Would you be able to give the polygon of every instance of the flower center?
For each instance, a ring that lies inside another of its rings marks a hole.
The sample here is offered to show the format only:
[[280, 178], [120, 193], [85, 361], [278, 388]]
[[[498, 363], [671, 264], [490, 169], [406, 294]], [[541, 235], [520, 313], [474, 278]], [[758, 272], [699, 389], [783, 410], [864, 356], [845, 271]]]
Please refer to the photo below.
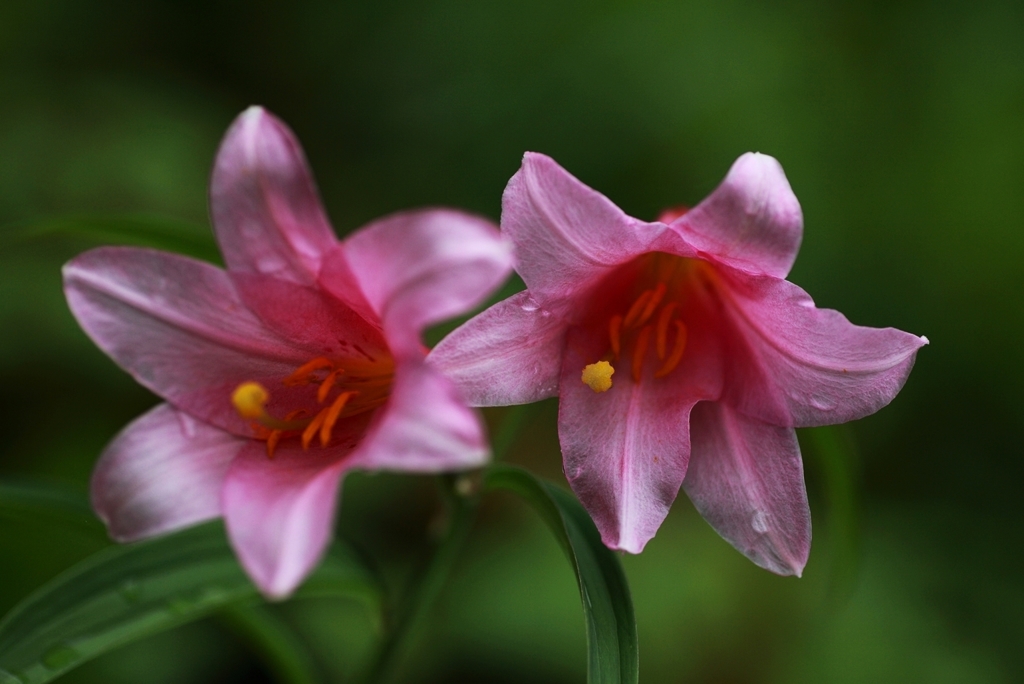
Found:
[[280, 419], [266, 410], [271, 396], [269, 391], [258, 382], [248, 381], [239, 385], [232, 394], [232, 402], [239, 415], [251, 422], [255, 437], [266, 441], [268, 457], [272, 457], [280, 439], [299, 436], [305, 450], [318, 435], [321, 447], [326, 447], [330, 442], [334, 428], [339, 420], [375, 409], [387, 400], [392, 385], [394, 365], [390, 358], [371, 361], [349, 360], [344, 365], [324, 357], [317, 357], [302, 365], [281, 382], [286, 387], [314, 385], [316, 404], [312, 403], [314, 393], [300, 406], [289, 411]]
[[[626, 268], [633, 274], [630, 278], [635, 284], [646, 281], [653, 286], [643, 289], [633, 300], [618, 300], [629, 304], [605, 319], [609, 350], [600, 360], [584, 367], [581, 381], [598, 394], [612, 388], [612, 375], [615, 371], [614, 363], [621, 361], [629, 364], [631, 377], [636, 384], [641, 381], [647, 359], [654, 353], [660, 362], [653, 374], [654, 378], [663, 378], [676, 369], [683, 359], [687, 347], [688, 329], [682, 318], [684, 297], [693, 270], [691, 260], [662, 253], [652, 253], [642, 257]], [[597, 297], [600, 302], [605, 293], [599, 292]]]

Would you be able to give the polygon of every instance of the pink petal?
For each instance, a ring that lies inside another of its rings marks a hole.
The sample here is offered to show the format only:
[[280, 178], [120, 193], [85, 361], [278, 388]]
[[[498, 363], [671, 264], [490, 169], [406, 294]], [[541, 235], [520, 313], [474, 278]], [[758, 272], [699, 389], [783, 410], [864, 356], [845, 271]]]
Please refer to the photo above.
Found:
[[286, 125], [260, 107], [250, 107], [237, 118], [227, 133], [219, 149], [211, 181], [210, 202], [213, 225], [228, 268], [235, 271], [262, 273], [303, 284], [313, 284], [319, 271], [322, 255], [336, 243], [336, 238], [325, 215], [300, 145]]
[[439, 343], [428, 356], [428, 360], [452, 380], [469, 403], [476, 406], [498, 406], [531, 403], [557, 394], [566, 323], [539, 306], [528, 292], [520, 292], [486, 310], [455, 330]]
[[604, 196], [583, 184], [550, 158], [539, 153], [526, 153], [520, 170], [509, 181], [504, 193], [501, 224], [503, 233], [515, 244], [517, 270], [540, 305], [559, 314], [572, 304], [572, 299], [589, 288], [612, 268], [645, 252], [666, 228], [665, 224], [641, 222], [629, 217]]
[[784, 278], [792, 267], [802, 238], [802, 211], [779, 163], [770, 156], [749, 152], [736, 160], [722, 184], [695, 208], [671, 224], [692, 246], [731, 266], [752, 273], [762, 273]]
[[689, 469], [683, 487], [699, 512], [720, 535], [759, 566], [782, 575], [801, 574], [808, 557], [811, 539], [811, 525], [798, 442], [793, 429], [766, 424], [738, 413], [720, 402], [701, 402], [691, 412], [692, 449]]
[[694, 327], [682, 364], [667, 378], [652, 378], [658, 360], [652, 354], [640, 383], [632, 381], [629, 361], [614, 362], [613, 388], [597, 394], [580, 380], [583, 367], [600, 359], [607, 345], [605, 337], [583, 328], [569, 329], [561, 376], [558, 426], [565, 473], [570, 485], [596, 524], [607, 547], [638, 553], [655, 534], [675, 498], [686, 473], [690, 450], [689, 417], [691, 408], [700, 400], [717, 397], [721, 389], [721, 363], [716, 336], [709, 329]]
[[493, 225], [486, 220], [452, 210], [424, 210], [396, 214], [380, 219], [353, 234], [344, 244], [344, 256], [368, 301], [382, 320], [389, 344], [396, 355], [422, 356], [421, 330], [427, 325], [464, 313], [483, 302], [511, 272], [511, 253]]
[[379, 411], [374, 424], [358, 449], [351, 457], [351, 466], [373, 470], [379, 469], [412, 472], [435, 472], [476, 468], [485, 464], [489, 455], [484, 427], [476, 412], [468, 408], [453, 384], [435, 369], [422, 360], [408, 360], [397, 367], [391, 396], [387, 404]]
[[777, 425], [801, 427], [842, 423], [869, 415], [889, 403], [901, 389], [911, 371], [917, 350], [928, 340], [891, 328], [874, 328], [852, 325], [841, 313], [828, 309], [817, 309], [808, 294], [792, 283], [769, 277], [757, 277], [722, 270], [723, 311], [731, 323], [730, 364], [724, 401], [746, 414]]
[[318, 283], [320, 288], [357, 313], [366, 320], [380, 324], [379, 316], [367, 299], [345, 256], [344, 244], [340, 243], [324, 256]]
[[64, 267], [65, 292], [71, 309], [82, 326], [96, 344], [143, 385], [198, 418], [241, 435], [251, 435], [251, 429], [236, 413], [230, 401], [232, 391], [245, 380], [281, 379], [310, 358], [307, 351], [297, 349], [266, 328], [262, 322], [245, 307], [228, 275], [214, 266], [188, 258], [147, 249], [110, 247], [96, 249], [78, 256]]
[[127, 542], [176, 530], [220, 516], [220, 492], [229, 464], [246, 441], [195, 419], [166, 404], [161, 404], [128, 425], [105, 449], [92, 476], [92, 504], [98, 515], [107, 525], [111, 536], [117, 541]]
[[330, 446], [326, 449], [314, 445], [304, 451], [296, 439], [283, 440], [278, 446], [272, 459], [268, 457], [264, 443], [253, 440], [240, 452], [229, 468], [222, 493], [222, 505], [229, 538], [244, 568], [262, 592], [270, 598], [279, 599], [288, 596], [318, 563], [331, 539], [341, 479], [348, 466], [348, 456], [365, 431], [368, 415], [364, 414], [338, 424], [335, 428]]
[[366, 357], [383, 358], [389, 355], [388, 348], [380, 328], [334, 297], [316, 288], [307, 287], [259, 274], [231, 273], [231, 278], [246, 306], [269, 328], [296, 347], [308, 350], [308, 358], [323, 356], [334, 358]]

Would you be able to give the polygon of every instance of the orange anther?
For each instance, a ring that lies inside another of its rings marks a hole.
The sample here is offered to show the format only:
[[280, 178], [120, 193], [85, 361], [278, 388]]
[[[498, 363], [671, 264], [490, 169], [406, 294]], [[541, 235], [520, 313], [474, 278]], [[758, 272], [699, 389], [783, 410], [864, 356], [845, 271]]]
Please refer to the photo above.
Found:
[[343, 372], [342, 369], [335, 369], [327, 375], [327, 376], [318, 388], [317, 397], [319, 403], [323, 403], [340, 374]]
[[302, 445], [304, 450], [307, 449], [314, 436], [316, 435], [324, 420], [327, 412], [326, 408], [318, 413], [304, 430], [301, 437]]
[[634, 302], [628, 311], [624, 321], [624, 327], [628, 328], [633, 327], [640, 315], [644, 310], [648, 301], [653, 294], [652, 290], [644, 290]]
[[658, 319], [656, 327], [656, 346], [658, 358], [663, 361], [667, 352], [667, 338], [668, 328], [673, 314], [678, 305], [676, 302], [670, 302], [661, 312]]
[[344, 392], [337, 397], [329, 408], [324, 413], [325, 417], [320, 428], [320, 438], [321, 446], [326, 446], [330, 439], [332, 430], [342, 411], [349, 400], [356, 392], [351, 391], [349, 392]]
[[688, 332], [686, 327], [682, 322], [677, 320], [675, 322], [676, 332], [676, 336], [672, 352], [655, 374], [654, 378], [660, 378], [666, 376], [676, 368], [680, 362], [684, 354], [687, 342]]
[[278, 430], [273, 430], [267, 438], [266, 447], [268, 458], [273, 459], [275, 449], [282, 435], [282, 431]]
[[610, 319], [609, 328], [611, 347], [616, 359], [619, 355], [621, 350], [621, 333], [623, 322], [623, 316], [616, 314]]
[[639, 317], [634, 324], [637, 327], [644, 325], [654, 312], [663, 299], [667, 289], [665, 283], [659, 282]]
[[643, 365], [649, 344], [652, 331], [652, 326], [645, 326], [638, 335], [632, 361], [632, 375], [634, 382], [640, 382]]
[[317, 357], [304, 364], [297, 369], [283, 381], [284, 384], [290, 386], [302, 384], [307, 384], [311, 381], [309, 377], [311, 373], [321, 370], [330, 368], [333, 369], [334, 365], [331, 361], [323, 357]]

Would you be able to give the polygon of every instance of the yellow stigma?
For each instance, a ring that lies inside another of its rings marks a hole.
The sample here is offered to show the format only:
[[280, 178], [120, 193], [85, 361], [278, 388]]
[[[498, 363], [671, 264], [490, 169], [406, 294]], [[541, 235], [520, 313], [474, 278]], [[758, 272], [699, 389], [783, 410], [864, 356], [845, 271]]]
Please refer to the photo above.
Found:
[[607, 361], [599, 361], [595, 363], [587, 365], [583, 370], [581, 378], [583, 383], [590, 387], [595, 392], [601, 393], [609, 390], [612, 386], [612, 376], [615, 371], [614, 367]]
[[232, 396], [233, 405], [242, 417], [253, 420], [259, 420], [266, 416], [264, 407], [269, 399], [269, 393], [263, 386], [258, 383], [252, 381], [243, 383], [237, 387]]

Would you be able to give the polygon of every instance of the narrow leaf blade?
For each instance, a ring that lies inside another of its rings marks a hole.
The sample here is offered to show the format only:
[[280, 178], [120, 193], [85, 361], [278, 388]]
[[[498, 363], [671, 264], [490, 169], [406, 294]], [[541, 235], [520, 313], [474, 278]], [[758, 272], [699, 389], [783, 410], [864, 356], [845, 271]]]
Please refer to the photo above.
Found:
[[[259, 601], [259, 593], [241, 569], [225, 538], [221, 523], [210, 523], [170, 536], [135, 544], [108, 548], [65, 572], [19, 604], [0, 623], [0, 683], [42, 684], [88, 660], [121, 645], [200, 618], [224, 607]], [[378, 580], [349, 548], [337, 543], [296, 596], [347, 596], [363, 600], [379, 609], [381, 595]]]
[[541, 480], [524, 470], [510, 466], [496, 465], [489, 470], [484, 481], [484, 489], [505, 489], [518, 494], [536, 510], [552, 531], [574, 566], [587, 628], [588, 660], [588, 681], [592, 684], [635, 684], [638, 680], [638, 646], [635, 619], [629, 588], [617, 556], [601, 542], [600, 535], [589, 516], [573, 496], [559, 487]]

